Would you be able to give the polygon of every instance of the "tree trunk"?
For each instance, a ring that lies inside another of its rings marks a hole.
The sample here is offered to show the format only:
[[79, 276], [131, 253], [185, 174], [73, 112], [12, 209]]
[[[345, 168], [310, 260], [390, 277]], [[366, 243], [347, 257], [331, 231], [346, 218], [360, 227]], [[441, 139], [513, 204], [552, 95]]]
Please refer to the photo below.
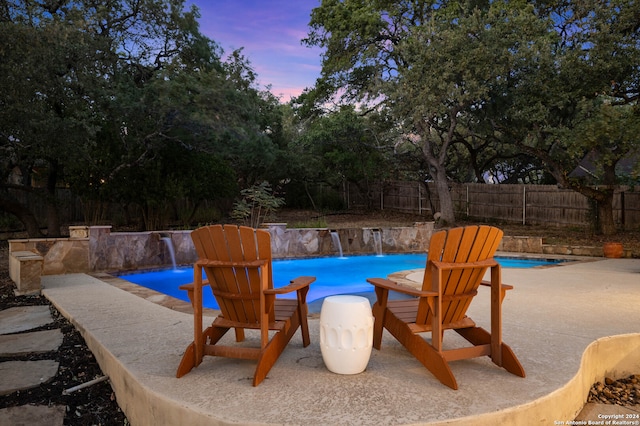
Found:
[[602, 235], [614, 235], [617, 231], [614, 220], [613, 211], [613, 191], [605, 191], [602, 198], [596, 199], [598, 219], [597, 217], [598, 230]]
[[0, 197], [0, 209], [17, 217], [20, 222], [24, 225], [29, 237], [32, 238], [42, 237], [43, 235], [40, 229], [35, 216], [27, 207], [17, 202]]
[[603, 169], [604, 172], [603, 181], [606, 186], [603, 190], [600, 191], [600, 196], [596, 198], [599, 230], [604, 235], [614, 235], [617, 231], [614, 220], [613, 211], [614, 188], [616, 187], [616, 177], [615, 168], [617, 162], [612, 162], [604, 165]]
[[425, 178], [423, 178], [423, 182], [422, 182], [426, 192], [429, 204], [429, 207], [432, 213], [432, 214], [436, 213], [436, 210], [432, 195], [429, 186], [428, 182], [425, 181]]
[[[440, 215], [439, 222], [444, 225], [451, 225], [455, 223], [455, 215], [445, 165], [447, 159], [446, 154], [452, 140], [453, 132], [456, 125], [456, 121], [452, 120], [448, 134], [442, 135], [440, 148], [436, 148], [437, 142], [430, 140], [430, 127], [421, 122], [416, 122], [416, 127], [420, 132], [422, 140], [422, 151], [430, 172], [434, 180], [439, 200], [440, 207], [439, 210]], [[455, 116], [455, 110], [452, 115]]]
[[445, 225], [451, 225], [455, 223], [455, 216], [451, 194], [449, 187], [449, 184], [444, 166], [433, 168], [434, 172], [433, 175], [440, 206], [440, 222]]

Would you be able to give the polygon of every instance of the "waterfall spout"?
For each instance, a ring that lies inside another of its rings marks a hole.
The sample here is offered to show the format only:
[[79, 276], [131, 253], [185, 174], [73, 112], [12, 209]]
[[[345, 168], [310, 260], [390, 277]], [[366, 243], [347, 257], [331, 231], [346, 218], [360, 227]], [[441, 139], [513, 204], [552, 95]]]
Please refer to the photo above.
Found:
[[375, 230], [372, 230], [373, 234], [374, 246], [376, 253], [377, 256], [381, 256], [383, 255], [382, 250], [382, 242], [381, 231], [377, 229], [373, 229]]
[[171, 238], [167, 236], [162, 236], [160, 239], [164, 242], [167, 247], [168, 250], [171, 258], [173, 269], [176, 270], [177, 268], [175, 253], [174, 247]]
[[330, 233], [333, 245], [336, 250], [338, 250], [340, 259], [341, 258], [345, 256], [343, 256], [343, 251], [339, 236], [337, 232], [335, 231], [331, 231]]

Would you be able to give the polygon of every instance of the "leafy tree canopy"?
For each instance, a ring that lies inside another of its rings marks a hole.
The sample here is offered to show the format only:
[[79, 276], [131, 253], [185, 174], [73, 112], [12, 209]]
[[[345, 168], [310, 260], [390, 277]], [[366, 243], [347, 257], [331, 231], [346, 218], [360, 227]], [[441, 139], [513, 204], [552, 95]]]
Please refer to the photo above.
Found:
[[[568, 180], [567, 176], [593, 147], [590, 138], [584, 137], [585, 120], [607, 117], [612, 126], [636, 127], [631, 124], [638, 117], [631, 114], [612, 114], [597, 105], [637, 107], [638, 83], [640, 5], [632, 1], [529, 2], [517, 1], [473, 1], [465, 2], [328, 0], [313, 11], [306, 44], [324, 47], [322, 76], [315, 88], [305, 93], [303, 100], [321, 103], [338, 96], [345, 102], [359, 102], [389, 111], [403, 133], [406, 142], [422, 152], [427, 173], [436, 182], [443, 218], [447, 223], [455, 220], [446, 181], [453, 178], [483, 180], [488, 169], [496, 171], [520, 163], [525, 170], [543, 164], [558, 182], [579, 191], [609, 209], [599, 214], [603, 230], [611, 232], [611, 191], [604, 193]], [[616, 134], [601, 133], [598, 143], [608, 155], [597, 156], [603, 163], [618, 161], [638, 148], [637, 138], [622, 144]], [[543, 177], [540, 171], [528, 176]]]
[[[47, 2], [35, 0], [22, 0], [0, 4], [0, 77], [0, 147], [5, 154], [2, 166], [4, 177], [0, 195], [0, 207], [20, 217], [33, 235], [39, 231], [32, 214], [14, 196], [16, 190], [35, 192], [49, 200], [48, 234], [57, 235], [59, 231], [56, 208], [56, 187], [65, 184], [87, 199], [102, 200], [107, 195], [113, 199], [127, 199], [132, 176], [144, 170], [155, 193], [173, 193], [193, 178], [184, 173], [167, 179], [166, 166], [172, 163], [171, 155], [190, 157], [193, 153], [204, 152], [203, 162], [215, 159], [217, 170], [227, 170], [231, 180], [250, 185], [274, 169], [273, 164], [278, 155], [279, 117], [278, 100], [255, 86], [255, 74], [241, 50], [232, 52], [224, 62], [222, 48], [199, 32], [197, 9], [185, 10], [184, 0], [91, 0]], [[182, 192], [191, 197], [229, 196], [230, 179], [211, 179], [207, 190]], [[46, 185], [34, 184], [36, 170]], [[187, 179], [176, 187], [175, 180]], [[203, 172], [202, 179], [211, 177]]]

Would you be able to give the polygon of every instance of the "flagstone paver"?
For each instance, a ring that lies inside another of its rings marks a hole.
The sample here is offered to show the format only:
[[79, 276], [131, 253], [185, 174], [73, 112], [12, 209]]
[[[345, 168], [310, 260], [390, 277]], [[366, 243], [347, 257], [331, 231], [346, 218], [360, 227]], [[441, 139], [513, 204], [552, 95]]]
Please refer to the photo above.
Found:
[[0, 395], [6, 395], [16, 391], [29, 389], [40, 385], [49, 381], [57, 374], [59, 363], [53, 360], [41, 360], [37, 361], [6, 361], [0, 363]]
[[41, 305], [37, 306], [23, 306], [10, 308], [0, 311], [0, 334], [5, 334], [16, 333], [33, 329], [50, 323], [53, 321], [50, 310], [49, 305]]
[[6, 335], [0, 335], [0, 357], [19, 356], [23, 355], [49, 352], [57, 350], [63, 341], [63, 333], [58, 329]]
[[[51, 352], [57, 351], [63, 341], [63, 333], [58, 329], [29, 332], [31, 330], [52, 323], [53, 319], [48, 305], [14, 307], [0, 311], [0, 357], [12, 357]], [[0, 362], [0, 395], [6, 395], [18, 391], [30, 389], [52, 380], [57, 374], [59, 366], [58, 361], [45, 359], [36, 361], [8, 361]], [[22, 406], [5, 408], [0, 410], [0, 426], [8, 425], [64, 425], [66, 406], [48, 406], [24, 405]]]
[[40, 426], [48, 426], [63, 425], [65, 415], [66, 407], [61, 405], [51, 406], [47, 406], [25, 405], [26, 406], [11, 407], [0, 410], [0, 426], [15, 426], [19, 425]]

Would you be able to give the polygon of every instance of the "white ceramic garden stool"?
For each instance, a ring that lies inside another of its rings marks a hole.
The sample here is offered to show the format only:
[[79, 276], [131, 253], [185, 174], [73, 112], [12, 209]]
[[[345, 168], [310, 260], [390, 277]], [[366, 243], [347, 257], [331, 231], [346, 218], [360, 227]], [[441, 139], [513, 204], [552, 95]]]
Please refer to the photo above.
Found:
[[371, 307], [367, 298], [358, 296], [344, 295], [326, 297], [322, 305], [320, 317], [320, 342], [322, 357], [327, 368], [334, 373], [343, 374], [357, 374], [363, 372], [368, 364], [372, 349], [373, 331], [373, 319]]

